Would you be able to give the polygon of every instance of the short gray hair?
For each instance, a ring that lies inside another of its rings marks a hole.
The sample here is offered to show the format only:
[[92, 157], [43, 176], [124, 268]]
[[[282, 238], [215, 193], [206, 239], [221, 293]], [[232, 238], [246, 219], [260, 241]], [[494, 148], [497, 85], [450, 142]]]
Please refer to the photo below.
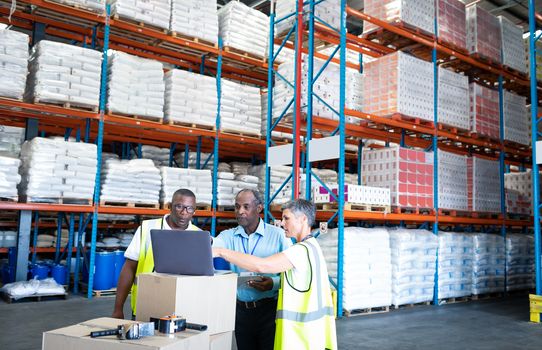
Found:
[[254, 195], [254, 200], [256, 203], [256, 205], [260, 205], [261, 203], [263, 206], [263, 200], [261, 195], [259, 191], [257, 190], [246, 188], [244, 189], [242, 189], [237, 193], [235, 198], [237, 199], [237, 198], [241, 193], [245, 192], [252, 193], [253, 197]]
[[282, 211], [287, 209], [291, 211], [296, 217], [300, 214], [305, 215], [308, 221], [309, 226], [311, 227], [314, 225], [315, 221], [316, 210], [315, 206], [312, 202], [302, 199], [295, 199], [297, 200], [292, 200], [288, 202], [282, 206]]

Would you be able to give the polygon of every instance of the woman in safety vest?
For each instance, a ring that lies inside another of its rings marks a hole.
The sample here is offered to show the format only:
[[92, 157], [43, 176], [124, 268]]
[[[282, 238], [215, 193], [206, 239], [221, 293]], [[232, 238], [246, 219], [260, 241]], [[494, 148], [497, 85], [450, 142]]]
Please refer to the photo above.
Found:
[[293, 238], [298, 242], [286, 250], [266, 258], [262, 258], [222, 248], [213, 248], [214, 256], [223, 258], [233, 264], [247, 270], [259, 273], [281, 273], [281, 285], [278, 296], [275, 339], [275, 349], [337, 349], [337, 344], [334, 312], [327, 268], [321, 249], [317, 241], [311, 234], [311, 227], [315, 220], [315, 207], [311, 202], [301, 199], [289, 202], [283, 206], [282, 223], [287, 237]]

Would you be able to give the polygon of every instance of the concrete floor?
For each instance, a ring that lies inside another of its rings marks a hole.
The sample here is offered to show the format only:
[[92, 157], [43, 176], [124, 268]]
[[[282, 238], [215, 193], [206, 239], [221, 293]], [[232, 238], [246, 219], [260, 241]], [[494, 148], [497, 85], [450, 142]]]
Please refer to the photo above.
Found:
[[[438, 307], [422, 306], [379, 314], [340, 319], [337, 323], [339, 349], [399, 349], [403, 350], [416, 349], [489, 349], [494, 350], [509, 349], [542, 349], [542, 324], [528, 323], [528, 296], [446, 305]], [[66, 300], [6, 304], [0, 301], [0, 350], [40, 349], [42, 332], [98, 317], [109, 316], [112, 310], [114, 297], [96, 298], [90, 301], [81, 297], [73, 296]], [[125, 314], [129, 312], [128, 302]]]

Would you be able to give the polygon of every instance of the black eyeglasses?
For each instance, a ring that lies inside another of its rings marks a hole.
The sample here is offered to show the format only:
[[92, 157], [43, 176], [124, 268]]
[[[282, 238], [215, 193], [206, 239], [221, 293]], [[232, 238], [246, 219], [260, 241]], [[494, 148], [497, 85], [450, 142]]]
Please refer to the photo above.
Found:
[[178, 204], [174, 205], [175, 210], [176, 210], [182, 213], [185, 209], [187, 213], [192, 214], [195, 212], [195, 208], [191, 206], [185, 206], [181, 204]]

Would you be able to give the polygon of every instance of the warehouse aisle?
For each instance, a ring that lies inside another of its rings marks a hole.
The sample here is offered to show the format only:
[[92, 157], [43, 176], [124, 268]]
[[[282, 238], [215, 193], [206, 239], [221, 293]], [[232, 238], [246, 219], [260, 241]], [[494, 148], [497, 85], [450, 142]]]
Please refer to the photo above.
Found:
[[[424, 306], [381, 314], [343, 319], [337, 322], [340, 349], [442, 349], [489, 349], [493, 350], [506, 349], [540, 349], [542, 341], [542, 326], [527, 322], [528, 312], [528, 298], [523, 296], [499, 300], [491, 300], [449, 305], [440, 307]], [[30, 303], [7, 304], [0, 301], [0, 350], [41, 349], [41, 332], [102, 316], [109, 316], [113, 306], [114, 298], [97, 298], [91, 301], [81, 297], [72, 297], [67, 300]], [[125, 312], [129, 312], [128, 302]]]

